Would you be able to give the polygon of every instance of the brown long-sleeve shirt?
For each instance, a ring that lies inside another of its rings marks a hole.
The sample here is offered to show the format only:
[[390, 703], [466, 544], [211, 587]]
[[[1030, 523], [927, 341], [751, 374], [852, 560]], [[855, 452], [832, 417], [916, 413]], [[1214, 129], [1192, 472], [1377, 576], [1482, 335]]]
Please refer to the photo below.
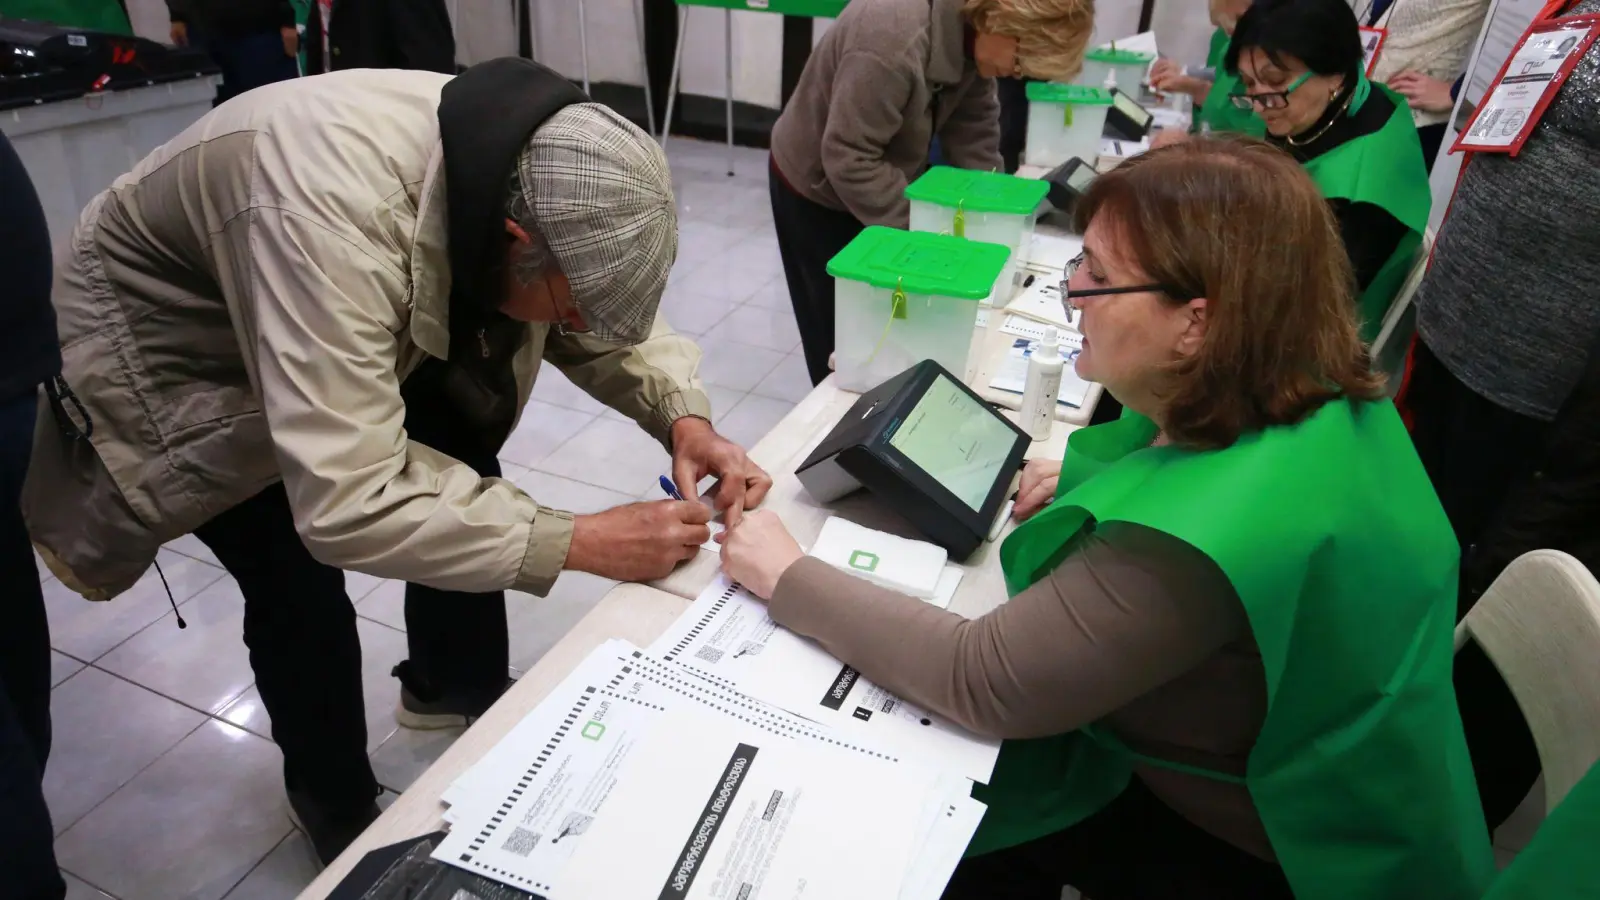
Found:
[[772, 157], [785, 183], [811, 202], [849, 213], [863, 223], [905, 228], [910, 214], [904, 188], [927, 168], [931, 138], [937, 134], [949, 165], [986, 171], [999, 168], [999, 107], [993, 79], [981, 77], [965, 50], [965, 23], [962, 0], [875, 0], [848, 5], [814, 50], [793, 93], [771, 132]]
[[[1242, 605], [1225, 575], [1203, 554], [1176, 538], [1137, 525], [1106, 523], [1046, 577], [985, 616], [971, 620], [874, 585], [808, 557], [787, 569], [771, 598], [770, 615], [783, 626], [808, 637], [876, 683], [979, 734], [1003, 738], [1027, 738], [1061, 734], [1098, 721], [1142, 755], [1241, 776], [1265, 716], [1265, 676]], [[1136, 773], [1168, 805], [1206, 831], [1266, 860], [1275, 856], [1245, 786], [1152, 766], [1139, 766]]]

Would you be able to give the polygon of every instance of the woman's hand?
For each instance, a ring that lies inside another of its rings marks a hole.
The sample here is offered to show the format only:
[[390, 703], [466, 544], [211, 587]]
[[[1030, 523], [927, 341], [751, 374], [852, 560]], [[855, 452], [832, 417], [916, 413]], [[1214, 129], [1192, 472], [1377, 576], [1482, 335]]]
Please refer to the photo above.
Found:
[[1171, 79], [1183, 76], [1182, 66], [1169, 58], [1163, 57], [1157, 59], [1150, 69], [1149, 82], [1152, 87], [1161, 90], [1164, 84], [1168, 83]]
[[1202, 104], [1211, 86], [1211, 82], [1201, 78], [1184, 74], [1182, 66], [1167, 58], [1161, 58], [1156, 61], [1151, 70], [1149, 81], [1151, 87], [1158, 92], [1169, 94], [1181, 93], [1189, 95], [1196, 104]]
[[1411, 108], [1434, 113], [1449, 112], [1454, 106], [1454, 100], [1450, 95], [1451, 83], [1411, 70], [1405, 70], [1392, 77], [1388, 82], [1389, 87], [1406, 97]]
[[1060, 460], [1035, 459], [1029, 461], [1023, 469], [1013, 513], [1013, 519], [1019, 522], [1025, 521], [1054, 500], [1062, 464]]
[[721, 554], [722, 571], [757, 596], [765, 600], [770, 599], [780, 578], [791, 565], [804, 555], [799, 546], [775, 513], [765, 510], [746, 513], [739, 524], [717, 537], [723, 544]]

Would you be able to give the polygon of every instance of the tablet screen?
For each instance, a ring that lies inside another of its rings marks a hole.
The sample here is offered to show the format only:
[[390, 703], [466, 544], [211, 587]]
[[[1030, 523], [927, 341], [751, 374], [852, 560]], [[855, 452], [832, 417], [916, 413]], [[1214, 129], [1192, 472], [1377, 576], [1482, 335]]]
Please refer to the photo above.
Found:
[[904, 421], [889, 438], [889, 444], [974, 511], [981, 511], [1017, 439], [1017, 433], [994, 412], [965, 392], [946, 376], [940, 375], [933, 380]]
[[1142, 128], [1149, 122], [1153, 115], [1142, 107], [1137, 101], [1127, 94], [1117, 91], [1112, 98], [1116, 108], [1131, 119], [1137, 127]]
[[1095, 170], [1086, 164], [1080, 163], [1069, 175], [1067, 180], [1070, 187], [1081, 194], [1086, 192], [1096, 175]]

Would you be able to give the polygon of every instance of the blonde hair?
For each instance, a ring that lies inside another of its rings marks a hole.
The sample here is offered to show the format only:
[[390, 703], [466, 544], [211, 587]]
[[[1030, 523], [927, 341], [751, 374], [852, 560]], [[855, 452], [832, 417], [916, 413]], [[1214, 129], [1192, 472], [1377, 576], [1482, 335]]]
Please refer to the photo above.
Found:
[[1017, 38], [1016, 60], [1022, 75], [1039, 80], [1067, 81], [1079, 74], [1094, 25], [1093, 0], [966, 0], [963, 11], [967, 18], [978, 31]]

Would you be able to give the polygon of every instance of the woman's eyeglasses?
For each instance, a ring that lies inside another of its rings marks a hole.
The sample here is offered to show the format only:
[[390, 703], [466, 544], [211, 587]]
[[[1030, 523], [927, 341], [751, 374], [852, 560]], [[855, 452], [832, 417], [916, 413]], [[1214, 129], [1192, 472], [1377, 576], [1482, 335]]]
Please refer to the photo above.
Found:
[[1290, 94], [1303, 85], [1311, 76], [1312, 72], [1305, 72], [1297, 78], [1281, 91], [1235, 94], [1230, 94], [1229, 99], [1236, 108], [1243, 110], [1251, 110], [1254, 106], [1264, 110], [1275, 110], [1287, 107]]
[[1069, 288], [1070, 279], [1086, 260], [1084, 254], [1080, 253], [1066, 264], [1059, 290], [1069, 326], [1076, 327], [1079, 312], [1070, 301], [1075, 298], [1154, 292], [1167, 294], [1174, 297], [1183, 296], [1183, 292], [1169, 285], [1155, 284], [1146, 284], [1130, 286], [1095, 288], [1076, 290]]

